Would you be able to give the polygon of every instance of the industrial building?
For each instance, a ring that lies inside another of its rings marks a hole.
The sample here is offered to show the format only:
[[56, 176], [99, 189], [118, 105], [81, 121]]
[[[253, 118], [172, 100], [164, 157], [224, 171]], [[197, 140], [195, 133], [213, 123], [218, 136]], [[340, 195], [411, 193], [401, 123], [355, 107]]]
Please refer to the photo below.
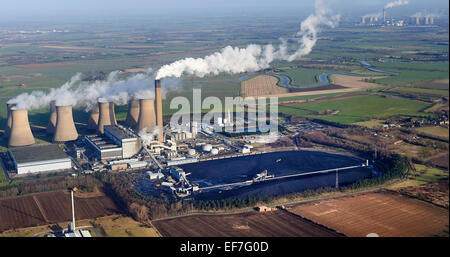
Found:
[[68, 169], [72, 169], [72, 164], [71, 160], [67, 154], [61, 149], [56, 145], [35, 145], [33, 146], [28, 146], [13, 148], [8, 152], [10, 157], [13, 162], [14, 167], [18, 175], [50, 171], [55, 171]]
[[129, 130], [119, 125], [114, 125], [110, 126], [104, 126], [105, 136], [108, 137], [118, 145], [122, 147], [122, 158], [129, 158], [133, 156], [140, 151], [141, 145], [138, 136], [134, 134], [131, 130]]
[[138, 137], [133, 133], [129, 130], [119, 125], [104, 125], [104, 135], [89, 135], [84, 138], [86, 144], [90, 149], [96, 159], [103, 160], [122, 159], [126, 159], [131, 157], [138, 153], [141, 148], [140, 141]]
[[86, 135], [84, 139], [87, 149], [89, 149], [92, 155], [95, 159], [102, 160], [107, 160], [118, 159], [122, 158], [122, 147], [117, 144], [104, 135]]

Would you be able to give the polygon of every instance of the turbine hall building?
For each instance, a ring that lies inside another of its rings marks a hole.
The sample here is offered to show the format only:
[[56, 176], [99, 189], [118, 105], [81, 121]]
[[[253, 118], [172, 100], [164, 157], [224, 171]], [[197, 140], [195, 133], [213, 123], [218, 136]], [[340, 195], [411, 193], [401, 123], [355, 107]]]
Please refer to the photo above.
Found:
[[104, 125], [104, 134], [94, 135], [88, 135], [84, 137], [86, 143], [88, 147], [91, 151], [96, 159], [101, 160], [128, 159], [138, 153], [141, 148], [140, 142], [138, 137], [129, 130], [119, 125]]
[[18, 175], [43, 172], [50, 171], [60, 171], [72, 168], [72, 164], [71, 160], [67, 154], [57, 145], [52, 144], [50, 145], [37, 145], [18, 147], [12, 148], [8, 153], [10, 157], [13, 162], [14, 167]]

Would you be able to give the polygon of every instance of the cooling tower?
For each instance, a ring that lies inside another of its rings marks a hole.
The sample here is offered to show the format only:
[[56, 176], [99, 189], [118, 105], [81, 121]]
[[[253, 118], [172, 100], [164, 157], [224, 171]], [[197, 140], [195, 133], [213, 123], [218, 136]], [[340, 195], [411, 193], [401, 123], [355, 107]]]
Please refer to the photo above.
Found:
[[56, 100], [55, 102], [54, 100], [50, 102], [50, 117], [49, 122], [47, 126], [47, 133], [52, 134], [54, 133], [56, 126], [57, 121], [56, 104]]
[[73, 120], [72, 110], [72, 106], [56, 106], [57, 120], [55, 131], [53, 138], [53, 142], [63, 142], [76, 140], [78, 138], [78, 134]]
[[372, 17], [370, 17], [369, 22], [372, 24], [374, 20], [374, 18]]
[[136, 129], [137, 132], [141, 131], [143, 128], [147, 128], [147, 132], [152, 132], [154, 129], [156, 125], [155, 113], [154, 100], [152, 99], [140, 99], [139, 102], [139, 107], [140, 109], [138, 121]]
[[362, 17], [361, 20], [361, 24], [365, 24], [366, 23], [365, 18], [366, 17]]
[[107, 125], [112, 125], [110, 111], [110, 103], [108, 102], [98, 102], [99, 109], [99, 113], [98, 126], [97, 128], [99, 133], [103, 134], [104, 132], [104, 126]]
[[126, 120], [125, 122], [126, 126], [127, 126], [134, 129], [137, 126], [139, 117], [139, 100], [135, 99], [131, 100], [130, 100], [128, 104], [128, 110]]
[[116, 125], [117, 123], [115, 115], [114, 104], [115, 103], [111, 102], [109, 104], [109, 110], [111, 123], [112, 125]]
[[158, 136], [158, 140], [159, 142], [163, 142], [163, 122], [162, 103], [162, 98], [161, 85], [161, 81], [159, 80], [155, 80], [155, 89], [156, 109], [156, 120], [159, 131]]
[[87, 128], [90, 130], [97, 130], [98, 128], [99, 112], [99, 108], [98, 104], [95, 104], [92, 108], [90, 112], [90, 116], [88, 121]]
[[15, 104], [7, 104], [7, 123], [5, 127], [4, 135], [7, 139], [8, 138], [11, 130], [12, 122], [12, 112], [11, 108], [17, 105]]
[[24, 146], [34, 144], [35, 142], [29, 123], [28, 118], [28, 110], [12, 110], [11, 112], [12, 122], [10, 134], [9, 141], [8, 143], [9, 147], [20, 146]]

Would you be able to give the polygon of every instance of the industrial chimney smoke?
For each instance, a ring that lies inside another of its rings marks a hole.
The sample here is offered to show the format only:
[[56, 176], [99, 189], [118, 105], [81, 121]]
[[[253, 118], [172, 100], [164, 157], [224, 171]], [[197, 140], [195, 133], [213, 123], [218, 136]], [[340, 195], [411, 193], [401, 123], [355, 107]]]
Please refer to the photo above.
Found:
[[9, 142], [8, 143], [9, 147], [20, 146], [24, 146], [34, 144], [35, 142], [29, 123], [28, 118], [28, 110], [12, 110], [11, 114], [12, 118], [12, 124], [10, 133]]
[[7, 122], [4, 133], [5, 138], [8, 138], [10, 134], [12, 125], [12, 112], [11, 108], [17, 105], [13, 103], [11, 104], [7, 104]]
[[99, 114], [99, 108], [98, 104], [95, 104], [92, 108], [90, 112], [89, 120], [88, 121], [87, 128], [90, 130], [97, 130], [98, 126]]
[[158, 136], [158, 140], [159, 142], [163, 142], [163, 123], [162, 104], [162, 100], [161, 85], [161, 81], [159, 80], [155, 80], [155, 89], [156, 109], [156, 121], [158, 128], [159, 131]]
[[103, 134], [104, 132], [104, 126], [107, 125], [115, 125], [116, 123], [114, 114], [111, 114], [111, 109], [113, 112], [114, 108], [110, 106], [114, 104], [111, 102], [98, 102], [99, 108], [99, 113], [98, 128], [97, 128], [99, 133]]
[[140, 99], [139, 102], [139, 109], [140, 109], [137, 127], [136, 126], [136, 131], [139, 132], [143, 129], [146, 128], [148, 133], [149, 132], [153, 131], [156, 125], [154, 101], [153, 99]]
[[50, 102], [50, 117], [49, 122], [47, 126], [47, 133], [52, 134], [55, 132], [55, 131], [57, 120], [56, 105], [56, 101], [54, 100]]
[[78, 134], [73, 120], [72, 110], [72, 106], [68, 105], [70, 106], [56, 106], [57, 118], [57, 120], [55, 132], [53, 138], [53, 142], [64, 142], [76, 140], [78, 138]]
[[134, 129], [137, 126], [139, 117], [139, 100], [137, 99], [133, 99], [128, 102], [128, 110], [126, 120], [125, 122], [126, 126], [127, 126]]

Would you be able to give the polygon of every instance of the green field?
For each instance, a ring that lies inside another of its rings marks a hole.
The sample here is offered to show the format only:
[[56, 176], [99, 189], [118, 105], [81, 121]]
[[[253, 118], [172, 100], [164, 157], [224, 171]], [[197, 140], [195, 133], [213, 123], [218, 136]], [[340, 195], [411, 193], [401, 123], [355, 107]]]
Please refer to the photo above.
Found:
[[[352, 98], [319, 102], [315, 103], [299, 104], [292, 107], [283, 106], [283, 108], [279, 108], [279, 111], [286, 114], [302, 116], [308, 116], [312, 117], [340, 123], [349, 124], [372, 119], [383, 119], [397, 115], [422, 116], [426, 115], [421, 111], [429, 105], [429, 104], [417, 101], [371, 95], [367, 96], [355, 97]], [[335, 110], [340, 111], [336, 114], [332, 115], [319, 115], [319, 113], [329, 110]]]
[[443, 138], [449, 138], [449, 128], [442, 127], [438, 126], [432, 126], [430, 127], [424, 127], [416, 128], [416, 130], [425, 134], [426, 134]]
[[409, 84], [438, 79], [449, 78], [448, 62], [428, 63], [383, 63], [377, 62], [374, 66], [380, 69], [385, 69], [394, 72], [399, 72], [398, 76], [391, 76], [384, 78], [376, 79], [375, 82], [385, 85], [390, 86], [396, 86]]
[[320, 69], [312, 69], [300, 68], [302, 69], [282, 70], [284, 71], [279, 73], [279, 74], [288, 76], [291, 80], [291, 84], [297, 86], [308, 85], [313, 84], [318, 82], [318, 76], [327, 71], [328, 70]]
[[416, 93], [429, 94], [433, 95], [444, 96], [449, 95], [449, 91], [447, 90], [426, 89], [423, 88], [411, 87], [400, 87], [395, 89], [398, 91], [409, 92]]
[[410, 186], [419, 186], [438, 181], [438, 180], [447, 178], [448, 180], [449, 176], [448, 172], [444, 172], [443, 170], [436, 168], [429, 167], [422, 165], [418, 164], [414, 164], [416, 171], [416, 172], [410, 175], [409, 175], [407, 180], [396, 185], [391, 188], [398, 188]]

